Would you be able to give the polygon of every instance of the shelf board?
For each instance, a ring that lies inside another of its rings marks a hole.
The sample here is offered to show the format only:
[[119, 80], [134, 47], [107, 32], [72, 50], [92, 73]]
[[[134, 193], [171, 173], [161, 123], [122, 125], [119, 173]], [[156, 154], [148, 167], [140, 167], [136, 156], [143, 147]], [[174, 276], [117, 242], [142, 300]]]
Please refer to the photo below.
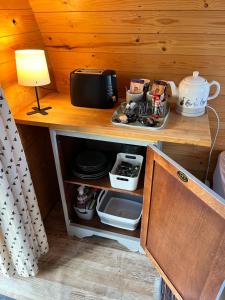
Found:
[[102, 230], [116, 233], [120, 234], [137, 238], [140, 238], [140, 222], [139, 224], [137, 228], [137, 229], [132, 231], [119, 228], [108, 225], [102, 223], [97, 215], [96, 214], [92, 220], [84, 220], [77, 217], [73, 217], [75, 218], [72, 220], [72, 225], [76, 225], [76, 224], [88, 227], [88, 228], [93, 227], [91, 228], [96, 228]]
[[132, 195], [143, 196], [144, 183], [144, 179], [143, 176], [140, 177], [138, 186], [136, 190], [134, 191], [129, 191], [121, 189], [119, 189], [111, 187], [110, 181], [109, 177], [106, 176], [106, 177], [100, 179], [94, 180], [90, 180], [75, 178], [68, 178], [64, 179], [65, 184], [66, 183], [78, 185], [83, 185], [96, 188], [120, 192]]

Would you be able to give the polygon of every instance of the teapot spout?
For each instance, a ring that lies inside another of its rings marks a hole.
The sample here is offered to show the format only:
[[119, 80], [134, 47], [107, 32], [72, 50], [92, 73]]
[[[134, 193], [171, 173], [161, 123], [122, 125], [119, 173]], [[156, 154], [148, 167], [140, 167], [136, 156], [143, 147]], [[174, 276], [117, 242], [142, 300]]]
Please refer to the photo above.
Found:
[[167, 82], [170, 86], [173, 98], [174, 97], [178, 97], [179, 96], [178, 89], [173, 81], [167, 81]]

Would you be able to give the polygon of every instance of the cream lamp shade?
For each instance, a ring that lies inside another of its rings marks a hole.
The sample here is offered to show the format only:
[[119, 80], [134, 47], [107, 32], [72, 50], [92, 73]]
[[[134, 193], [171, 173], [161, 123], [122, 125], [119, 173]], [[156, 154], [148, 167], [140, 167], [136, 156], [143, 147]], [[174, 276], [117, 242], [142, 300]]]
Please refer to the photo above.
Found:
[[50, 79], [44, 50], [16, 50], [15, 53], [16, 63], [18, 82], [20, 85], [27, 86], [41, 86], [46, 85], [50, 83]]

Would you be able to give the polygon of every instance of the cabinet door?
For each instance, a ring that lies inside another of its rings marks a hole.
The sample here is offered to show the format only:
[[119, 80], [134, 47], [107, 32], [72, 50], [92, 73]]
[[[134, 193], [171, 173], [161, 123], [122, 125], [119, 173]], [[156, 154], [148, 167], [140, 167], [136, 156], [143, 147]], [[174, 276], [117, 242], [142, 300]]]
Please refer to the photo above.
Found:
[[197, 179], [154, 146], [149, 146], [147, 150], [143, 213], [141, 235], [141, 242], [146, 254], [150, 259], [165, 281], [178, 299], [197, 300], [210, 300], [215, 299], [221, 285], [225, 278], [225, 200], [208, 188]]

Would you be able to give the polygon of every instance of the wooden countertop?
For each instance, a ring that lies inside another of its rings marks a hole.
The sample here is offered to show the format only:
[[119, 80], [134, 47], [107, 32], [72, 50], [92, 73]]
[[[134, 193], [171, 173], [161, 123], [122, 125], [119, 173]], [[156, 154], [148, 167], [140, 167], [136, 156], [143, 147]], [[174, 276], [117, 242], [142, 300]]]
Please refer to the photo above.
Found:
[[75, 131], [81, 133], [106, 136], [112, 138], [116, 138], [133, 140], [147, 142], [162, 141], [183, 144], [189, 144], [209, 147], [211, 144], [211, 138], [208, 117], [207, 113], [202, 117], [192, 118], [184, 117], [176, 113], [173, 107], [171, 110], [170, 115], [167, 123], [164, 129], [153, 131], [146, 129], [136, 129], [117, 126], [111, 123], [111, 118], [112, 114], [115, 109], [108, 109], [104, 110], [74, 107], [70, 103], [70, 96], [56, 93], [52, 93], [41, 99], [41, 107], [52, 106], [52, 110], [48, 110], [49, 114], [45, 116], [39, 114], [28, 116], [26, 113], [31, 110], [31, 106], [36, 106], [36, 102], [28, 106], [17, 112], [14, 116], [17, 123], [48, 127], [51, 129], [56, 129], [66, 131]]

